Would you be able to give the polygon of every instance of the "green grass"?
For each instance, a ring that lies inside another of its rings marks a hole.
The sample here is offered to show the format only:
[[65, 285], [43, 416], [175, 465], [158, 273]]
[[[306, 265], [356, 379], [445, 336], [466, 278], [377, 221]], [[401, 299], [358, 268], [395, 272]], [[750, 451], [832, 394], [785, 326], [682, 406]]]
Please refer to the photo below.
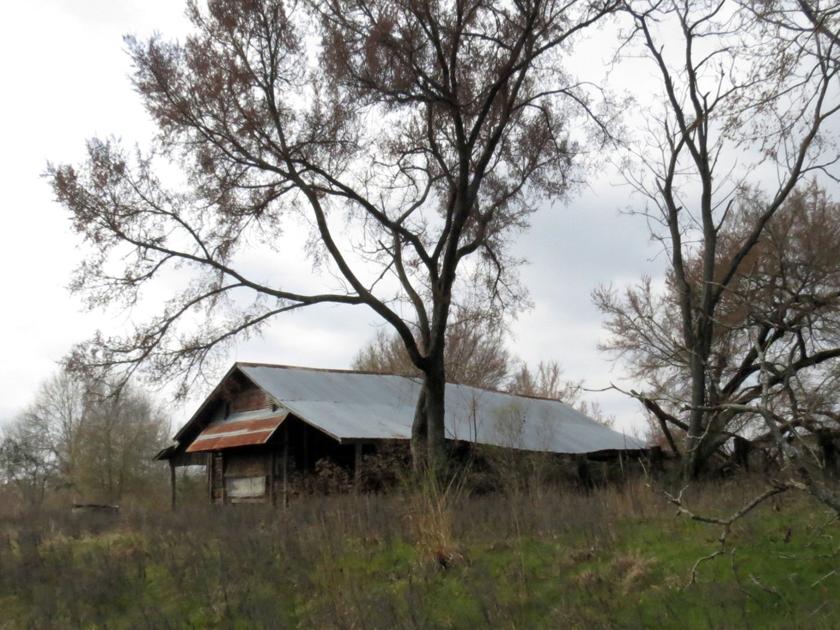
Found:
[[[788, 498], [755, 511], [733, 528], [724, 554], [699, 566], [696, 583], [686, 588], [693, 563], [716, 548], [719, 529], [679, 517], [651, 491], [639, 491], [633, 502], [617, 490], [590, 497], [549, 495], [512, 500], [502, 496], [454, 501], [448, 549], [430, 552], [405, 524], [411, 501], [330, 499], [286, 513], [257, 510], [202, 511], [118, 521], [94, 534], [75, 524], [68, 528], [53, 520], [6, 523], [6, 543], [0, 546], [0, 627], [164, 628], [168, 627], [505, 628], [840, 628], [840, 573], [832, 574], [840, 560], [840, 530], [819, 507], [801, 498]], [[749, 494], [749, 489], [708, 489], [694, 498], [700, 509], [726, 514]]]

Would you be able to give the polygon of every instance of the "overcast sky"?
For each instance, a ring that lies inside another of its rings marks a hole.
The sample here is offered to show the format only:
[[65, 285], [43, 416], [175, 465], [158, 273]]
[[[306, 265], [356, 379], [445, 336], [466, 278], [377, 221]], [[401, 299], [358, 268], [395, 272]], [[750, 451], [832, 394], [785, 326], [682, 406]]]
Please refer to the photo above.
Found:
[[[120, 137], [128, 143], [143, 143], [154, 130], [129, 82], [130, 64], [121, 38], [129, 32], [143, 36], [157, 31], [174, 38], [186, 31], [182, 4], [173, 0], [41, 0], [7, 4], [0, 26], [0, 61], [4, 86], [0, 107], [0, 176], [2, 180], [2, 246], [0, 252], [3, 304], [0, 314], [0, 423], [16, 414], [32, 398], [40, 382], [51, 375], [73, 343], [87, 338], [98, 328], [117, 333], [126, 319], [85, 312], [66, 288], [72, 268], [80, 261], [80, 251], [64, 210], [54, 203], [46, 181], [41, 177], [47, 162], [78, 162], [83, 158], [85, 139], [96, 135]], [[660, 276], [663, 265], [641, 219], [619, 214], [629, 204], [628, 191], [614, 174], [605, 171], [565, 205], [547, 205], [534, 216], [531, 230], [517, 238], [516, 251], [530, 260], [521, 273], [535, 307], [513, 323], [512, 352], [530, 363], [554, 358], [563, 364], [568, 378], [583, 379], [593, 388], [621, 378], [621, 371], [595, 347], [603, 334], [599, 314], [591, 304], [590, 293], [598, 284], [626, 284], [645, 274]], [[337, 368], [348, 367], [357, 349], [376, 332], [377, 318], [361, 308], [323, 307], [280, 318], [262, 338], [238, 345], [230, 359]], [[618, 395], [592, 395], [624, 430], [642, 426], [638, 406]], [[608, 54], [611, 46], [589, 46], [588, 60]], [[174, 422], [178, 425], [192, 408], [174, 408]], [[196, 399], [207, 392], [195, 391]]]

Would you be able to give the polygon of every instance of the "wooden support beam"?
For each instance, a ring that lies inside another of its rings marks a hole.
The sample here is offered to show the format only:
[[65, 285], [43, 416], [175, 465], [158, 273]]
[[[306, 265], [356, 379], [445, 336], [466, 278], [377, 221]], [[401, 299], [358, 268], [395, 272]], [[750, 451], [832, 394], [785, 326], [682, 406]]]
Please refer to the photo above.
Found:
[[221, 487], [220, 491], [221, 493], [221, 502], [224, 506], [227, 502], [226, 490], [225, 475], [225, 461], [224, 450], [219, 453], [220, 456], [218, 461], [221, 472], [220, 471]]
[[269, 498], [272, 506], [276, 506], [275, 476], [276, 458], [276, 450], [272, 447], [269, 463], [268, 486]]
[[283, 503], [284, 511], [288, 506], [288, 461], [289, 449], [288, 426], [284, 425], [283, 450], [283, 463], [282, 461], [283, 468], [282, 472], [283, 494]]
[[361, 486], [362, 458], [362, 443], [358, 441], [355, 445], [354, 468], [354, 491], [357, 495], [360, 492]]
[[209, 503], [213, 504], [213, 485], [214, 463], [214, 457], [212, 452], [206, 454], [207, 485], [208, 489], [208, 499]]
[[176, 506], [176, 470], [174, 461], [171, 459], [169, 459], [170, 475], [171, 497], [171, 510], [175, 512]]

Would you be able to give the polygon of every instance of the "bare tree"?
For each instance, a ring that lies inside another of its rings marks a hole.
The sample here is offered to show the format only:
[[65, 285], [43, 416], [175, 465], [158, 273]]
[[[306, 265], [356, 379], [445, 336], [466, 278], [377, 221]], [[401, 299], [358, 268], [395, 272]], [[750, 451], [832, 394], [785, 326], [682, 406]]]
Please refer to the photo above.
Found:
[[149, 489], [152, 483], [159, 481], [160, 469], [152, 459], [169, 441], [170, 423], [165, 413], [144, 393], [132, 387], [122, 388], [118, 396], [112, 396], [108, 385], [90, 386], [86, 391], [87, 403], [84, 419], [80, 426], [77, 450], [78, 461], [73, 479], [74, 489], [87, 498], [108, 503], [119, 501], [126, 496], [138, 496]]
[[584, 384], [582, 380], [575, 381], [564, 378], [564, 370], [560, 363], [555, 360], [549, 361], [540, 361], [535, 368], [530, 368], [527, 364], [523, 363], [514, 371], [505, 387], [506, 391], [518, 395], [539, 397], [561, 401], [573, 407], [590, 418], [606, 426], [613, 426], [616, 417], [606, 414], [598, 402], [583, 398]]
[[[212, 0], [205, 10], [192, 1], [187, 10], [195, 30], [181, 43], [127, 40], [135, 66], [134, 83], [160, 131], [153, 153], [132, 158], [114, 141], [91, 140], [88, 162], [79, 168], [51, 165], [49, 173], [58, 200], [69, 209], [76, 228], [95, 252], [80, 268], [74, 285], [96, 306], [137, 302], [142, 289], [174, 268], [190, 276], [159, 313], [127, 336], [98, 336], [76, 350], [69, 363], [92, 372], [121, 369], [130, 374], [141, 364], [160, 381], [180, 375], [187, 386], [213, 351], [237, 336], [257, 332], [280, 313], [320, 303], [368, 306], [395, 330], [424, 381], [413, 428], [415, 462], [427, 453], [433, 466], [443, 451], [446, 332], [453, 304], [469, 294], [496, 308], [515, 308], [521, 292], [515, 281], [516, 262], [505, 249], [511, 232], [524, 226], [541, 195], [561, 196], [568, 190], [579, 147], [569, 128], [572, 115], [596, 116], [589, 88], [564, 73], [561, 63], [574, 35], [615, 10], [618, 2], [563, 0], [420, 2], [413, 0], [312, 0], [291, 5], [275, 0]], [[296, 217], [312, 227], [307, 252], [338, 284], [337, 290], [317, 291], [250, 270], [241, 260], [242, 251], [259, 243], [279, 247], [282, 230]], [[181, 167], [183, 187], [165, 186], [158, 160]]]
[[68, 372], [62, 370], [44, 382], [39, 388], [32, 403], [17, 417], [17, 424], [28, 433], [37, 436], [38, 442], [45, 451], [41, 459], [49, 459], [58, 476], [64, 479], [72, 479], [75, 472], [75, 465], [78, 460], [79, 429], [83, 421], [85, 412], [85, 384]]
[[41, 503], [47, 491], [71, 489], [76, 494], [109, 502], [118, 500], [127, 493], [137, 493], [145, 489], [145, 483], [157, 475], [151, 458], [168, 442], [169, 422], [165, 415], [146, 394], [132, 387], [121, 388], [118, 395], [113, 395], [112, 387], [106, 383], [94, 384], [81, 381], [63, 370], [43, 384], [32, 402], [13, 422], [0, 440], [0, 470], [5, 478], [14, 482], [32, 505]]
[[[759, 414], [745, 412], [742, 406], [757, 403], [761, 395], [759, 351], [774, 361], [788, 366], [771, 382], [777, 410], [790, 403], [783, 374], [796, 374], [803, 383], [812, 383], [807, 397], [814, 399], [822, 388], [823, 421], [830, 422], [834, 403], [829, 384], [840, 354], [840, 210], [821, 190], [813, 186], [805, 191], [795, 191], [781, 210], [768, 223], [758, 243], [740, 265], [716, 311], [716, 323], [709, 356], [712, 367], [706, 376], [715, 402], [704, 408], [706, 425], [702, 456], [707, 459], [736, 435], [764, 442], [761, 432], [764, 423]], [[689, 427], [681, 417], [687, 408], [692, 384], [687, 352], [679, 333], [678, 294], [670, 279], [663, 293], [657, 293], [647, 281], [621, 295], [607, 289], [596, 292], [597, 301], [608, 317], [607, 326], [612, 335], [607, 349], [621, 353], [631, 365], [635, 378], [646, 379], [651, 390], [645, 395], [637, 394], [654, 417], [658, 427], [676, 454], [682, 453], [677, 444]], [[725, 261], [739, 245], [761, 209], [760, 204], [733, 215], [719, 241], [718, 256]], [[701, 259], [696, 254], [685, 261], [693, 289], [701, 283]], [[815, 422], [809, 430], [825, 429]]]
[[0, 437], [0, 480], [15, 487], [27, 507], [37, 509], [43, 502], [49, 485], [55, 481], [58, 472], [56, 463], [48, 449], [44, 444], [40, 435], [18, 419], [4, 429]]
[[0, 470], [5, 479], [14, 483], [27, 506], [38, 507], [43, 501], [49, 488], [71, 486], [78, 459], [79, 429], [84, 419], [84, 386], [67, 372], [61, 371], [43, 383], [40, 387], [32, 403], [11, 422], [0, 439]]
[[[648, 392], [634, 393], [657, 418], [676, 450], [670, 428], [685, 432], [685, 474], [696, 477], [712, 454], [732, 435], [731, 412], [720, 413], [720, 404], [736, 395], [757, 372], [751, 347], [741, 345], [734, 381], [726, 382], [733, 350], [720, 352], [728, 301], [770, 223], [808, 174], [831, 174], [838, 157], [831, 138], [820, 132], [839, 109], [837, 43], [826, 28], [831, 15], [818, 5], [801, 2], [769, 3], [784, 13], [788, 27], [735, 2], [628, 2], [634, 27], [625, 45], [638, 48], [655, 68], [661, 85], [662, 113], [651, 118], [643, 138], [625, 172], [627, 179], [649, 202], [644, 212], [670, 260], [665, 296], [647, 280], [621, 297], [606, 289], [596, 293], [596, 301], [609, 318], [608, 326], [614, 336], [606, 348], [626, 354], [637, 374], [648, 382]], [[760, 343], [770, 343], [789, 330], [768, 327]], [[831, 356], [807, 354], [802, 360], [803, 369]]]
[[571, 381], [563, 378], [563, 369], [557, 361], [540, 361], [534, 370], [526, 364], [522, 364], [513, 374], [507, 387], [508, 391], [517, 395], [532, 396], [560, 400], [569, 404], [576, 404], [580, 398], [582, 383], [578, 381]]
[[[501, 388], [507, 379], [511, 361], [510, 354], [506, 347], [501, 323], [497, 320], [467, 314], [459, 317], [448, 326], [445, 348], [445, 367], [447, 381], [481, 388], [494, 389]], [[360, 350], [353, 362], [354, 369], [373, 372], [417, 376], [422, 374], [410, 359], [402, 340], [397, 336], [380, 330], [373, 340]]]

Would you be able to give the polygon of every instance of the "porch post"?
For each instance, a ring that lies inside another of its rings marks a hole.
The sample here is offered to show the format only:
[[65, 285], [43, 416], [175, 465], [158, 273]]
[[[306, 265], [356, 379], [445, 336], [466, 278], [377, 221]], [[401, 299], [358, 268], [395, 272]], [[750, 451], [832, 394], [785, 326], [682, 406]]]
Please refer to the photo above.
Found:
[[270, 500], [272, 506], [276, 506], [275, 476], [276, 458], [276, 450], [272, 448], [269, 463], [268, 489]]
[[283, 504], [284, 510], [288, 507], [288, 457], [289, 449], [288, 426], [284, 424], [283, 453], [283, 468], [282, 472], [283, 494]]
[[220, 453], [219, 463], [221, 471], [221, 502], [223, 506], [227, 503], [227, 498], [225, 476], [225, 457], [223, 449]]
[[174, 460], [170, 458], [169, 461], [170, 474], [171, 504], [171, 510], [175, 512], [176, 506], [176, 470]]

